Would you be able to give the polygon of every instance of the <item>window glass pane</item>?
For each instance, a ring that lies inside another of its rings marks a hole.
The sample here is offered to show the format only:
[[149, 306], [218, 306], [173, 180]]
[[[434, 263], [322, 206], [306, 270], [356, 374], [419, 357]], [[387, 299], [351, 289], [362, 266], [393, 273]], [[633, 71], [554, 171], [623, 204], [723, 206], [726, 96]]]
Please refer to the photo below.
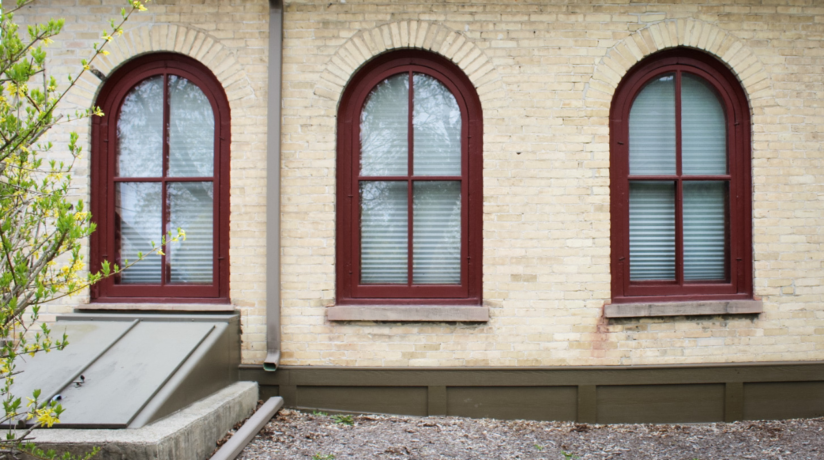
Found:
[[[120, 264], [126, 260], [133, 262], [138, 260], [138, 252], [147, 253], [152, 250], [151, 241], [160, 246], [162, 240], [163, 230], [161, 219], [161, 183], [146, 183], [129, 182], [125, 183], [116, 183], [115, 192], [116, 233], [116, 243], [120, 252]], [[126, 270], [120, 276], [119, 284], [159, 284], [161, 280], [161, 256], [151, 255]]]
[[215, 144], [214, 133], [214, 116], [210, 102], [204, 93], [194, 84], [188, 80], [174, 75], [169, 75], [169, 176], [176, 177], [204, 177], [213, 176], [214, 166], [214, 148]]
[[446, 86], [433, 77], [422, 74], [413, 74], [413, 152], [414, 174], [418, 176], [461, 176], [461, 135], [462, 121], [460, 109], [455, 98]]
[[126, 177], [162, 177], [162, 167], [163, 109], [163, 76], [156, 76], [144, 80], [129, 91], [122, 105], [117, 123], [117, 176]]
[[629, 202], [630, 249], [630, 281], [652, 280], [675, 280], [675, 186], [673, 182], [641, 181], [630, 181]]
[[630, 175], [670, 175], [676, 173], [676, 137], [675, 114], [675, 82], [674, 74], [667, 74], [652, 80], [643, 88], [634, 101], [630, 112], [629, 127], [629, 157]]
[[361, 284], [406, 284], [408, 280], [408, 205], [407, 182], [362, 181], [360, 185], [361, 214], [360, 218], [361, 240]]
[[408, 170], [408, 118], [409, 78], [407, 73], [396, 75], [380, 82], [371, 92], [367, 98], [361, 113], [360, 128], [361, 154], [361, 175], [368, 176], [406, 175]]
[[213, 242], [214, 222], [213, 218], [214, 200], [212, 182], [182, 182], [169, 184], [167, 192], [168, 207], [170, 215], [169, 229], [174, 235], [179, 227], [186, 232], [186, 242], [170, 243], [167, 252], [167, 258], [171, 268], [170, 283], [201, 284], [211, 284], [213, 280]]
[[684, 174], [727, 174], [726, 133], [725, 115], [724, 111], [715, 93], [702, 78], [686, 73], [682, 73], [681, 104], [682, 146], [682, 170]]
[[413, 186], [413, 284], [461, 284], [461, 181], [427, 181], [425, 182], [415, 182]]
[[728, 234], [727, 204], [728, 200], [728, 186], [726, 181], [684, 181], [683, 186], [684, 257], [684, 280], [727, 280], [726, 261]]

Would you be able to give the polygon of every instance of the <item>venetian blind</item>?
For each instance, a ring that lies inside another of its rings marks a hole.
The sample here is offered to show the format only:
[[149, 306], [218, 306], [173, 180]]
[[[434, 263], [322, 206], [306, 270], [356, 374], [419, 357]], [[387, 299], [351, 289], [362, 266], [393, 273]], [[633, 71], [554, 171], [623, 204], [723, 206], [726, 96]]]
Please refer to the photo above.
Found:
[[169, 167], [168, 176], [173, 177], [208, 177], [214, 175], [214, 158], [215, 136], [214, 114], [210, 103], [203, 91], [187, 79], [173, 75], [169, 75], [169, 124], [168, 128], [169, 156]]
[[[361, 284], [461, 284], [461, 140], [462, 118], [456, 99], [439, 80], [423, 74], [413, 74], [412, 127], [408, 120], [409, 94], [408, 73], [391, 77], [378, 84], [367, 98], [361, 113], [361, 176], [374, 176], [360, 182]], [[426, 176], [454, 177], [458, 180], [421, 181], [413, 179], [409, 182], [373, 180], [375, 176], [408, 175], [408, 134], [411, 127], [413, 135], [413, 177]], [[413, 208], [412, 223], [408, 222], [410, 192]], [[412, 261], [411, 281], [408, 267], [411, 248]], [[408, 247], [411, 223], [412, 248]]]
[[675, 78], [673, 74], [668, 74], [656, 78], [646, 85], [634, 100], [630, 113], [629, 122], [629, 166], [631, 175], [655, 175], [676, 174], [676, 168]]
[[187, 234], [185, 242], [170, 243], [167, 254], [171, 271], [169, 279], [171, 283], [200, 284], [211, 284], [213, 280], [213, 251], [214, 241], [213, 237], [214, 225], [213, 213], [214, 203], [212, 182], [178, 182], [169, 184], [167, 192], [168, 209], [170, 213], [169, 229], [174, 235], [177, 228], [182, 228]]
[[409, 79], [408, 74], [402, 73], [381, 81], [370, 93], [361, 112], [360, 129], [361, 153], [360, 162], [361, 176], [406, 175], [408, 170], [408, 119]]
[[139, 253], [148, 254], [152, 249], [152, 241], [159, 246], [163, 233], [161, 214], [161, 183], [133, 182], [116, 183], [115, 192], [115, 210], [117, 222], [117, 241], [119, 241], [120, 263], [124, 265], [126, 260], [137, 263], [120, 274], [120, 283], [127, 284], [158, 284], [161, 280], [161, 256], [150, 255], [141, 261], [137, 262]]
[[121, 177], [158, 177], [163, 175], [163, 76], [156, 76], [144, 80], [129, 91], [121, 107], [117, 125], [117, 175]]
[[724, 111], [715, 94], [704, 80], [699, 77], [686, 73], [682, 73], [681, 85], [682, 168], [683, 174], [694, 175], [727, 174], [726, 133], [725, 115]]
[[461, 244], [461, 181], [420, 181], [414, 183], [413, 192], [413, 284], [461, 284], [461, 266], [460, 262]]
[[630, 277], [631, 281], [654, 280], [675, 280], [675, 182], [641, 181], [630, 182], [629, 199], [630, 255]]
[[728, 235], [727, 226], [728, 226], [726, 204], [728, 200], [727, 183], [723, 181], [685, 181], [683, 185], [684, 259], [684, 279], [688, 281], [693, 280], [726, 280], [726, 259]]
[[441, 82], [430, 76], [422, 74], [413, 74], [413, 129], [414, 175], [419, 176], [459, 176], [461, 172], [461, 134], [462, 122], [460, 109], [454, 96]]
[[406, 284], [408, 280], [408, 205], [407, 182], [393, 181], [361, 181], [360, 188], [361, 215], [360, 219], [361, 241], [361, 284]]

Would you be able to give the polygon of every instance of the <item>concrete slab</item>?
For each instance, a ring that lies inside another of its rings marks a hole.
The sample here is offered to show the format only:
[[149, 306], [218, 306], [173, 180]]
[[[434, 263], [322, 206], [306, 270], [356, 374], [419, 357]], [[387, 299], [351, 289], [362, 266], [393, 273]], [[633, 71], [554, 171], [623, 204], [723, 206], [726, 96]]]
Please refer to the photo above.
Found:
[[34, 432], [33, 439], [41, 448], [76, 454], [88, 452], [95, 446], [100, 447], [102, 452], [94, 458], [104, 460], [206, 460], [216, 447], [216, 441], [223, 437], [235, 424], [249, 416], [255, 408], [258, 398], [257, 382], [237, 382], [159, 421], [138, 429], [39, 429]]

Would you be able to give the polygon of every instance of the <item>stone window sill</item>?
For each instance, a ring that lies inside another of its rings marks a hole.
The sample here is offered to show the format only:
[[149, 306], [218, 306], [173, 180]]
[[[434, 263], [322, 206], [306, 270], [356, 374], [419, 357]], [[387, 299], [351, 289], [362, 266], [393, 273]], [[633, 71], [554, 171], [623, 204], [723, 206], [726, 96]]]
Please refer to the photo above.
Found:
[[763, 302], [759, 300], [732, 300], [730, 301], [704, 301], [660, 303], [634, 303], [605, 305], [603, 315], [607, 318], [626, 318], [649, 317], [682, 316], [723, 315], [749, 315], [763, 313]]
[[91, 303], [74, 306], [74, 310], [79, 312], [88, 311], [152, 311], [175, 312], [234, 312], [236, 308], [232, 304], [180, 303]]
[[489, 322], [489, 308], [484, 306], [371, 306], [346, 306], [336, 306], [327, 308], [327, 319], [331, 321], [365, 321], [388, 322]]

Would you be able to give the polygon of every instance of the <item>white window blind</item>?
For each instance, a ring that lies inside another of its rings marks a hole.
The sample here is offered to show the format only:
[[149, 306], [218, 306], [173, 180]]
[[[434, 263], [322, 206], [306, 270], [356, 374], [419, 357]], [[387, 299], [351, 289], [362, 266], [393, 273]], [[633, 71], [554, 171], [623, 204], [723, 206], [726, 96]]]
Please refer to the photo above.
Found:
[[683, 174], [696, 175], [722, 175], [727, 173], [726, 134], [725, 113], [714, 92], [702, 78], [686, 73], [682, 73], [681, 86], [682, 167]]
[[684, 279], [688, 281], [695, 280], [723, 280], [727, 279], [726, 268], [726, 259], [728, 235], [727, 208], [728, 194], [726, 181], [685, 181], [683, 185], [684, 257]]
[[664, 175], [676, 173], [675, 79], [674, 74], [667, 74], [653, 80], [643, 88], [634, 101], [630, 112], [629, 125], [629, 166], [631, 175]]
[[413, 284], [460, 284], [461, 278], [460, 254], [461, 250], [461, 183], [457, 181], [417, 181], [413, 187]]
[[454, 96], [441, 82], [431, 76], [415, 73], [413, 77], [413, 127], [414, 175], [419, 176], [459, 176], [461, 172], [461, 134], [462, 122], [460, 109]]
[[158, 284], [161, 280], [161, 260], [159, 256], [152, 255], [141, 261], [137, 262], [139, 253], [148, 254], [152, 249], [152, 242], [159, 246], [163, 235], [161, 215], [161, 183], [122, 182], [115, 185], [115, 207], [121, 264], [127, 260], [131, 263], [136, 262], [132, 267], [122, 273], [120, 277], [120, 283], [127, 284]]
[[123, 177], [162, 177], [163, 146], [163, 76], [155, 76], [141, 82], [128, 92], [121, 107], [117, 125], [117, 175]]
[[[409, 72], [391, 77], [378, 84], [366, 99], [361, 114], [361, 176], [408, 176], [408, 134], [411, 127], [413, 138], [413, 176], [452, 176], [457, 180], [424, 181], [413, 179], [406, 182], [390, 181], [360, 180], [361, 284], [461, 284], [461, 139], [462, 121], [460, 109], [454, 96], [439, 80], [427, 75], [413, 73], [412, 127], [409, 123]], [[409, 222], [408, 208], [410, 197], [412, 201], [412, 223]], [[412, 248], [408, 248], [411, 223]], [[410, 255], [412, 259], [412, 274], [408, 268]]]
[[167, 252], [171, 270], [169, 279], [171, 283], [202, 284], [211, 284], [213, 280], [213, 262], [214, 226], [213, 213], [214, 203], [212, 182], [179, 182], [168, 184], [167, 199], [170, 218], [169, 229], [174, 236], [177, 228], [182, 228], [187, 234], [186, 242], [170, 243]]
[[360, 218], [361, 240], [361, 284], [406, 284], [408, 280], [408, 201], [407, 182], [391, 181], [361, 181], [360, 189], [361, 214]]
[[361, 154], [361, 176], [379, 176], [406, 175], [408, 170], [408, 134], [409, 78], [407, 72], [390, 77], [377, 85], [367, 98], [361, 113], [360, 128]]
[[675, 182], [643, 181], [634, 181], [630, 183], [629, 196], [630, 258], [630, 281], [654, 280], [675, 280]]
[[187, 79], [173, 75], [169, 75], [169, 129], [168, 133], [169, 141], [169, 169], [168, 176], [173, 177], [203, 177], [214, 176], [214, 159], [215, 137], [214, 115], [210, 102], [204, 93], [195, 85]]

